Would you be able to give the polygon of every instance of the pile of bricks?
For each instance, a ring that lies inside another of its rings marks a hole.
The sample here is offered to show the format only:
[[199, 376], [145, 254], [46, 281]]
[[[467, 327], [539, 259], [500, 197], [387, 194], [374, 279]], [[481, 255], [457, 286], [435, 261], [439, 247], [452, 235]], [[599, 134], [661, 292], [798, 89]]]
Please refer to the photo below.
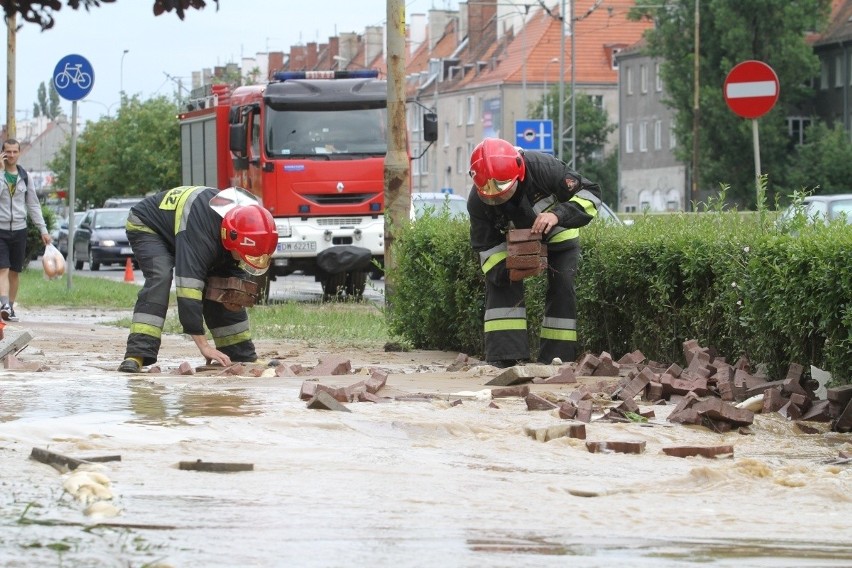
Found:
[[238, 310], [247, 307], [253, 306], [257, 301], [259, 294], [259, 287], [256, 282], [236, 277], [209, 277], [204, 293], [205, 298], [217, 302], [224, 304], [227, 309], [234, 310]]
[[509, 271], [510, 281], [520, 281], [526, 278], [540, 274], [547, 268], [547, 247], [542, 241], [542, 233], [532, 233], [530, 229], [510, 229], [507, 236], [508, 255], [506, 261], [506, 266]]
[[[813, 380], [803, 382], [803, 367], [796, 363], [791, 363], [784, 379], [772, 380], [763, 374], [751, 370], [751, 363], [744, 357], [731, 364], [708, 348], [702, 347], [693, 339], [682, 344], [686, 365], [685, 369], [676, 364], [666, 365], [647, 360], [639, 351], [627, 354], [616, 362], [605, 352], [599, 358], [589, 354], [578, 363], [574, 374], [588, 376], [623, 376], [612, 396], [623, 401], [619, 409], [637, 413], [636, 397], [652, 403], [663, 401], [676, 401], [677, 405], [667, 418], [670, 422], [701, 425], [722, 432], [753, 423], [754, 406], [763, 413], [777, 412], [789, 420], [802, 421], [832, 422], [831, 429], [840, 432], [852, 432], [852, 385], [825, 389], [825, 399], [818, 397], [823, 386]], [[753, 401], [747, 405], [740, 404], [748, 401]]]

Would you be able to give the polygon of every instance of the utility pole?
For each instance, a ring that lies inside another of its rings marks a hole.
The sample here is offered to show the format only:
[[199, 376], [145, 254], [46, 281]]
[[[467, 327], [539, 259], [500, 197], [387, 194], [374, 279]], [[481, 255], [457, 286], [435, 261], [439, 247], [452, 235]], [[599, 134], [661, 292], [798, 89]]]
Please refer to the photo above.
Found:
[[[386, 270], [395, 268], [396, 262], [392, 252], [398, 230], [407, 222], [410, 208], [410, 169], [406, 141], [407, 133], [405, 87], [405, 6], [402, 0], [387, 0], [387, 50], [388, 70], [387, 93], [387, 111], [390, 127], [387, 134], [388, 149], [384, 164], [384, 192], [386, 213], [385, 218], [384, 260]], [[394, 294], [394, 285], [393, 278], [388, 278], [386, 273], [386, 303], [392, 303]]]
[[15, 75], [16, 53], [16, 17], [14, 12], [7, 17], [7, 103], [6, 110], [7, 138], [16, 138], [15, 100]]
[[693, 109], [693, 129], [692, 152], [692, 169], [691, 192], [690, 199], [687, 200], [685, 210], [689, 211], [694, 209], [694, 204], [698, 203], [699, 190], [698, 186], [699, 182], [699, 151], [700, 145], [699, 141], [700, 123], [700, 102], [699, 91], [700, 87], [699, 74], [700, 66], [699, 61], [700, 42], [699, 38], [700, 22], [700, 9], [699, 11], [700, 0], [695, 0], [694, 11], [694, 86]]

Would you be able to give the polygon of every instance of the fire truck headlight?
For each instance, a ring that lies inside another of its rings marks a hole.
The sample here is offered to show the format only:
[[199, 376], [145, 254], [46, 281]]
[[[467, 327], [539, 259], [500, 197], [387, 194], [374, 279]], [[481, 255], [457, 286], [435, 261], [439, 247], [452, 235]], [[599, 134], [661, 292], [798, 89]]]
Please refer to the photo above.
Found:
[[276, 226], [278, 237], [283, 238], [288, 238], [292, 236], [292, 229], [288, 223], [276, 223]]

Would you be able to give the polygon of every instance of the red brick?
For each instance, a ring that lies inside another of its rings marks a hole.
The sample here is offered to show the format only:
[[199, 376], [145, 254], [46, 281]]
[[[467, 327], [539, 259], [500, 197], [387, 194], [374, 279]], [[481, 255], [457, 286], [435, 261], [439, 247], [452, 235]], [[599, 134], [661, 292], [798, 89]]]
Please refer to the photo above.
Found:
[[585, 354], [577, 366], [575, 371], [575, 375], [580, 376], [591, 376], [595, 369], [600, 363], [598, 358], [591, 354]]
[[775, 387], [764, 390], [764, 397], [762, 411], [765, 414], [776, 412], [789, 401], [782, 396], [779, 388]]
[[325, 376], [349, 374], [351, 371], [351, 364], [350, 360], [342, 356], [336, 355], [332, 355], [320, 360], [318, 364], [307, 374], [311, 376]]
[[626, 441], [615, 441], [593, 442], [586, 441], [586, 446], [589, 452], [594, 453], [616, 453], [639, 454], [644, 453], [646, 444], [645, 441], [630, 442]]
[[576, 416], [577, 412], [577, 407], [572, 404], [568, 402], [562, 402], [558, 405], [559, 407], [558, 414], [561, 419], [572, 419]]
[[526, 397], [530, 393], [529, 386], [525, 385], [512, 386], [512, 387], [492, 389], [491, 394], [492, 398], [522, 397]]
[[606, 352], [602, 352], [599, 358], [599, 363], [593, 372], [593, 376], [609, 376], [616, 377], [620, 375], [620, 365], [614, 362], [610, 354]]
[[534, 233], [529, 229], [509, 229], [507, 236], [507, 243], [513, 243], [527, 241], [540, 241], [542, 237], [542, 233]]
[[646, 359], [644, 355], [640, 350], [636, 350], [622, 356], [617, 362], [622, 365], [637, 365], [641, 363]]
[[656, 382], [651, 382], [647, 385], [644, 396], [646, 400], [653, 402], [659, 400], [663, 397], [663, 384]]
[[829, 413], [829, 401], [825, 400], [820, 400], [812, 403], [810, 408], [806, 411], [800, 419], [804, 421], [811, 421], [826, 422], [830, 421], [831, 417]]
[[350, 410], [339, 402], [327, 392], [323, 391], [318, 391], [315, 396], [308, 401], [307, 405], [307, 409], [327, 410], [347, 412], [351, 412]]
[[832, 422], [831, 427], [832, 431], [843, 433], [847, 433], [852, 431], [852, 402], [849, 402], [838, 418]]
[[303, 400], [308, 400], [314, 397], [316, 393], [317, 389], [317, 381], [303, 381], [300, 391], [299, 397]]
[[571, 384], [577, 382], [574, 372], [569, 366], [563, 366], [559, 368], [558, 373], [542, 380], [540, 382], [544, 384]]
[[729, 422], [735, 425], [749, 425], [753, 423], [754, 417], [754, 413], [744, 408], [738, 408], [731, 404], [716, 398], [706, 398], [694, 404], [692, 408], [704, 416], [714, 420], [719, 420]]
[[557, 408], [557, 405], [538, 395], [531, 393], [526, 395], [525, 400], [528, 410], [532, 411], [537, 410], [551, 410]]
[[707, 458], [714, 458], [721, 455], [722, 456], [733, 458], [734, 450], [732, 446], [728, 445], [722, 445], [720, 446], [681, 446], [665, 447], [661, 450], [667, 455], [681, 458], [699, 456]]
[[593, 406], [592, 400], [588, 399], [582, 400], [577, 404], [577, 410], [576, 419], [581, 422], [588, 423], [591, 421]]
[[386, 371], [379, 369], [372, 369], [371, 376], [366, 382], [366, 391], [374, 395], [386, 385], [388, 374]]

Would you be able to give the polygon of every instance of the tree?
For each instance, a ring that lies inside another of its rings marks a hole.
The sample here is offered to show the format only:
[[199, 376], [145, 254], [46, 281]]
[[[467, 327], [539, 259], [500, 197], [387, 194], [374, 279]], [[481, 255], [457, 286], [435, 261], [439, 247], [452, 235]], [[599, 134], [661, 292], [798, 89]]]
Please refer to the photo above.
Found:
[[50, 120], [54, 120], [62, 113], [58, 94], [52, 81], [48, 81], [49, 89], [46, 87], [44, 82], [40, 83], [37, 93], [37, 101], [34, 105], [34, 118], [41, 116], [45, 116]]
[[[19, 15], [26, 21], [37, 24], [44, 30], [51, 28], [55, 24], [53, 14], [61, 9], [62, 5], [61, 0], [0, 0], [0, 4], [4, 11], [7, 19], [14, 15]], [[153, 11], [155, 16], [174, 10], [179, 18], [183, 20], [188, 9], [203, 9], [206, 5], [206, 0], [154, 0]], [[100, 3], [112, 3], [116, 0], [66, 0], [67, 7], [76, 10], [82, 7], [88, 11], [93, 8], [100, 7]], [[215, 3], [218, 11], [219, 0], [209, 0]]]
[[846, 193], [850, 190], [850, 179], [852, 179], [852, 144], [841, 123], [830, 128], [823, 123], [819, 122], [808, 128], [806, 143], [796, 147], [792, 159], [789, 178], [789, 183], [793, 190], [817, 190], [821, 194]]
[[[77, 158], [75, 182], [76, 198], [82, 205], [99, 206], [109, 197], [140, 195], [180, 185], [180, 142], [179, 125], [175, 117], [178, 111], [177, 103], [164, 97], [153, 98], [142, 102], [135, 96], [123, 99], [115, 118], [103, 117], [95, 122], [89, 121], [77, 141]], [[70, 172], [70, 141], [60, 150], [48, 166], [56, 173], [56, 182], [59, 187], [68, 187]]]
[[769, 176], [769, 192], [785, 190], [791, 146], [786, 124], [786, 115], [789, 109], [797, 107], [812, 94], [806, 82], [819, 72], [819, 60], [804, 39], [809, 32], [824, 29], [829, 20], [831, 0], [751, 0], [747, 2], [712, 2], [696, 0], [637, 0], [637, 7], [632, 10], [630, 17], [636, 19], [646, 17], [655, 20], [655, 27], [646, 33], [646, 54], [661, 58], [661, 74], [668, 98], [667, 103], [674, 111], [676, 136], [679, 142], [676, 157], [686, 164], [692, 164], [694, 74], [695, 6], [700, 8], [699, 81], [699, 188], [716, 188], [721, 183], [730, 184], [729, 196], [749, 207], [755, 206], [754, 172], [753, 157], [752, 125], [750, 120], [740, 118], [727, 108], [722, 91], [725, 78], [734, 65], [746, 60], [762, 60], [774, 69], [782, 86], [779, 99], [773, 110], [759, 119], [761, 169]]
[[58, 93], [52, 80], [49, 82], [48, 95], [49, 99], [47, 116], [52, 120], [54, 120], [63, 113], [60, 103], [60, 98]]
[[[577, 132], [575, 168], [585, 176], [601, 185], [604, 201], [614, 206], [617, 199], [617, 167], [612, 168], [606, 166], [616, 164], [615, 153], [604, 155], [604, 148], [610, 134], [615, 131], [616, 125], [609, 122], [608, 114], [601, 106], [597, 105], [592, 97], [586, 94], [578, 93], [575, 105]], [[557, 84], [549, 88], [547, 93], [540, 99], [530, 104], [528, 115], [533, 118], [544, 118], [543, 110], [546, 96], [549, 117], [555, 120], [559, 104], [559, 85]], [[566, 138], [562, 155], [566, 162], [570, 162], [571, 150], [571, 140]], [[563, 115], [563, 124], [569, 125], [571, 120], [570, 104], [566, 103]], [[566, 83], [566, 101], [570, 101], [571, 87]]]

